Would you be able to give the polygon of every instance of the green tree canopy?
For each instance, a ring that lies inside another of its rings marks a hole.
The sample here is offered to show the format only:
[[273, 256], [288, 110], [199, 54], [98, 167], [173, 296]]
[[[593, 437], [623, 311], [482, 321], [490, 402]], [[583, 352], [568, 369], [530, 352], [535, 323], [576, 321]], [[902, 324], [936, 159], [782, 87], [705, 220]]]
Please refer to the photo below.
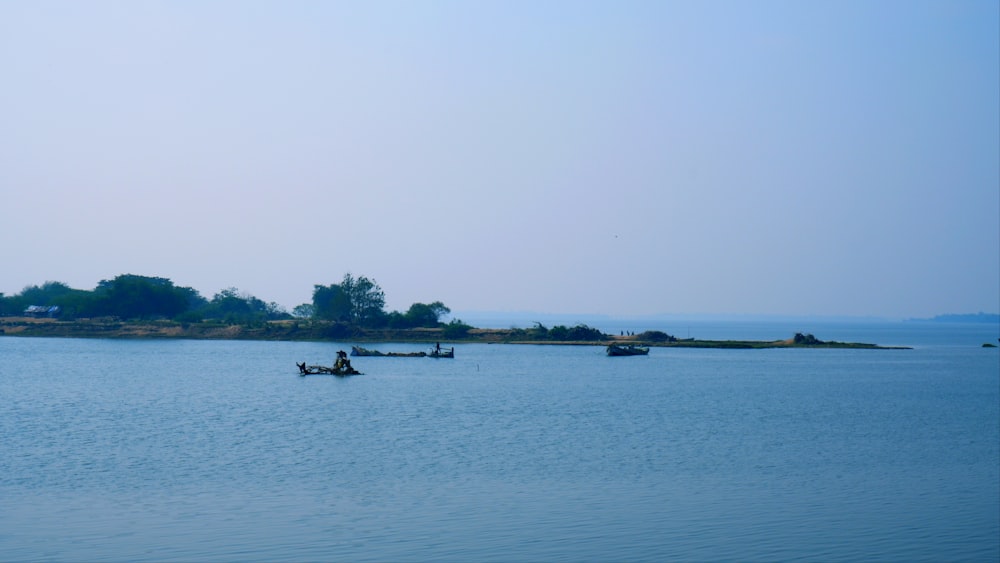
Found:
[[404, 316], [407, 326], [414, 327], [437, 327], [443, 317], [452, 311], [438, 300], [430, 304], [418, 303], [412, 304], [407, 312]]
[[354, 278], [348, 272], [341, 283], [341, 287], [350, 296], [351, 310], [351, 319], [357, 326], [377, 326], [383, 321], [384, 317], [385, 296], [382, 290], [374, 280], [361, 276]]
[[252, 295], [242, 292], [234, 287], [219, 291], [213, 298], [202, 310], [203, 318], [219, 319], [229, 323], [245, 323], [279, 319], [289, 317], [288, 313], [276, 303], [267, 303]]
[[29, 286], [24, 288], [19, 295], [22, 301], [30, 305], [54, 305], [58, 299], [72, 293], [74, 290], [64, 283], [55, 281], [47, 281], [40, 286]]
[[123, 274], [111, 280], [102, 280], [95, 290], [95, 299], [88, 314], [100, 316], [109, 315], [128, 319], [160, 317], [172, 318], [189, 309], [189, 301], [198, 293], [189, 288], [176, 288], [171, 280], [165, 278]]
[[384, 293], [375, 281], [363, 276], [355, 278], [348, 272], [340, 283], [327, 286], [315, 285], [313, 295], [313, 309], [316, 318], [351, 323], [358, 326], [377, 326], [385, 321], [384, 309], [385, 301]]
[[73, 289], [64, 283], [53, 281], [47, 281], [40, 286], [35, 285], [27, 286], [18, 295], [0, 299], [0, 314], [19, 315], [29, 306], [33, 305], [44, 306], [57, 306], [61, 308], [60, 316], [65, 315], [67, 311], [74, 313], [79, 309], [82, 301], [88, 296], [89, 292]]
[[314, 286], [312, 307], [314, 317], [318, 319], [346, 322], [350, 321], [351, 317], [351, 307], [349, 295], [337, 284], [332, 284], [328, 286], [318, 285]]
[[292, 310], [291, 315], [298, 318], [311, 318], [315, 316], [315, 308], [313, 304], [304, 304], [306, 303], [295, 306]]

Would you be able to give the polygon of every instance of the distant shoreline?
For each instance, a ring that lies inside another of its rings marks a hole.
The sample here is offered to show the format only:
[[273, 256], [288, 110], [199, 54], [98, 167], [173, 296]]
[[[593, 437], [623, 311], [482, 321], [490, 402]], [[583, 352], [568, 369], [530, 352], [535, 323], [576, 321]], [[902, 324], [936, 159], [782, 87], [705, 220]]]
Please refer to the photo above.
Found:
[[881, 346], [876, 344], [845, 342], [827, 342], [812, 338], [798, 341], [794, 338], [772, 341], [736, 340], [704, 340], [691, 338], [662, 341], [643, 339], [639, 336], [622, 336], [606, 335], [605, 339], [581, 341], [547, 340], [536, 340], [525, 338], [523, 332], [516, 329], [489, 329], [473, 328], [461, 336], [449, 338], [441, 328], [379, 329], [344, 328], [333, 323], [312, 321], [272, 321], [246, 325], [215, 323], [185, 323], [164, 320], [150, 321], [85, 320], [65, 321], [20, 317], [0, 318], [0, 336], [128, 339], [264, 340], [283, 341], [417, 343], [423, 344], [439, 342], [462, 343], [606, 346], [615, 342], [655, 347], [677, 348], [754, 349], [777, 348], [871, 349], [889, 350], [912, 349], [905, 346]]

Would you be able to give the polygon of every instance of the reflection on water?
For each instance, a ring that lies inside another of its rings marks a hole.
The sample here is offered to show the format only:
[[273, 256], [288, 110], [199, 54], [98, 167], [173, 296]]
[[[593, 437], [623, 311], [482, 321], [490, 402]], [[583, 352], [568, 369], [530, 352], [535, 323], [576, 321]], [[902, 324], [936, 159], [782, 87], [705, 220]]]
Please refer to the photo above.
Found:
[[[327, 376], [298, 377], [294, 362], [327, 363], [350, 344], [26, 339], [0, 338], [0, 434], [5, 438], [0, 460], [0, 560], [556, 560], [997, 560], [1000, 517], [998, 353], [976, 346], [933, 346], [907, 351], [807, 350], [653, 350], [648, 357], [606, 358], [598, 347], [458, 345], [454, 361], [419, 358], [356, 358], [355, 363], [366, 375], [343, 379]], [[379, 349], [407, 351], [413, 346], [385, 344]]]

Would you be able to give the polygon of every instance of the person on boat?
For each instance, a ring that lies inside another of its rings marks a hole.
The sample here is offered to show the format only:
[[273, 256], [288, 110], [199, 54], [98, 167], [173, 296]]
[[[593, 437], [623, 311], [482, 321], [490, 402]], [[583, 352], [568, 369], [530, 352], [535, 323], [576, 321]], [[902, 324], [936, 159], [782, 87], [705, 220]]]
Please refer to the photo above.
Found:
[[436, 353], [440, 353], [440, 348], [441, 350], [440, 344], [438, 341], [435, 346], [435, 351]]

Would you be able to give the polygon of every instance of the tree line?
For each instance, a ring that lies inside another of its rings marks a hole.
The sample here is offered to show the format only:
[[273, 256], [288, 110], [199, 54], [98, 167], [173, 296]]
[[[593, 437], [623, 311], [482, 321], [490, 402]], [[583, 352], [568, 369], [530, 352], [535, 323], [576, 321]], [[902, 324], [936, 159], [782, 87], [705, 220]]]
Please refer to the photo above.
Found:
[[44, 307], [60, 320], [109, 317], [125, 320], [143, 320], [168, 319], [187, 323], [209, 321], [244, 324], [296, 318], [335, 322], [347, 326], [366, 328], [415, 328], [420, 327], [471, 328], [455, 318], [446, 326], [441, 320], [452, 311], [441, 302], [412, 304], [405, 313], [397, 311], [385, 312], [385, 294], [375, 281], [364, 276], [355, 277], [347, 273], [339, 284], [315, 285], [311, 302], [297, 306], [290, 312], [274, 302], [267, 303], [234, 287], [223, 289], [208, 300], [191, 287], [176, 286], [169, 278], [124, 274], [109, 280], [101, 280], [93, 290], [73, 289], [63, 282], [52, 281], [26, 287], [19, 294], [8, 296], [0, 293], [0, 316], [21, 316], [32, 306]]
[[[0, 316], [22, 316], [30, 306], [41, 306], [45, 314], [69, 321], [84, 318], [111, 318], [125, 321], [166, 319], [186, 323], [211, 322], [252, 325], [270, 321], [295, 319], [327, 322], [330, 326], [323, 328], [329, 337], [342, 337], [359, 328], [442, 328], [444, 338], [461, 339], [472, 327], [457, 319], [444, 323], [451, 310], [439, 300], [429, 303], [413, 303], [406, 312], [385, 310], [385, 294], [375, 280], [346, 273], [338, 284], [314, 285], [311, 302], [295, 306], [291, 313], [275, 302], [267, 302], [233, 287], [222, 289], [209, 300], [191, 287], [177, 286], [168, 278], [123, 274], [109, 280], [101, 280], [93, 290], [73, 289], [63, 282], [52, 281], [26, 287], [18, 294], [8, 297], [0, 292]], [[538, 341], [600, 341], [608, 339], [600, 330], [581, 324], [571, 327], [559, 325], [548, 328], [537, 322], [531, 329], [511, 329], [511, 338]], [[653, 341], [675, 341], [675, 337], [657, 331], [640, 334], [639, 339]]]

